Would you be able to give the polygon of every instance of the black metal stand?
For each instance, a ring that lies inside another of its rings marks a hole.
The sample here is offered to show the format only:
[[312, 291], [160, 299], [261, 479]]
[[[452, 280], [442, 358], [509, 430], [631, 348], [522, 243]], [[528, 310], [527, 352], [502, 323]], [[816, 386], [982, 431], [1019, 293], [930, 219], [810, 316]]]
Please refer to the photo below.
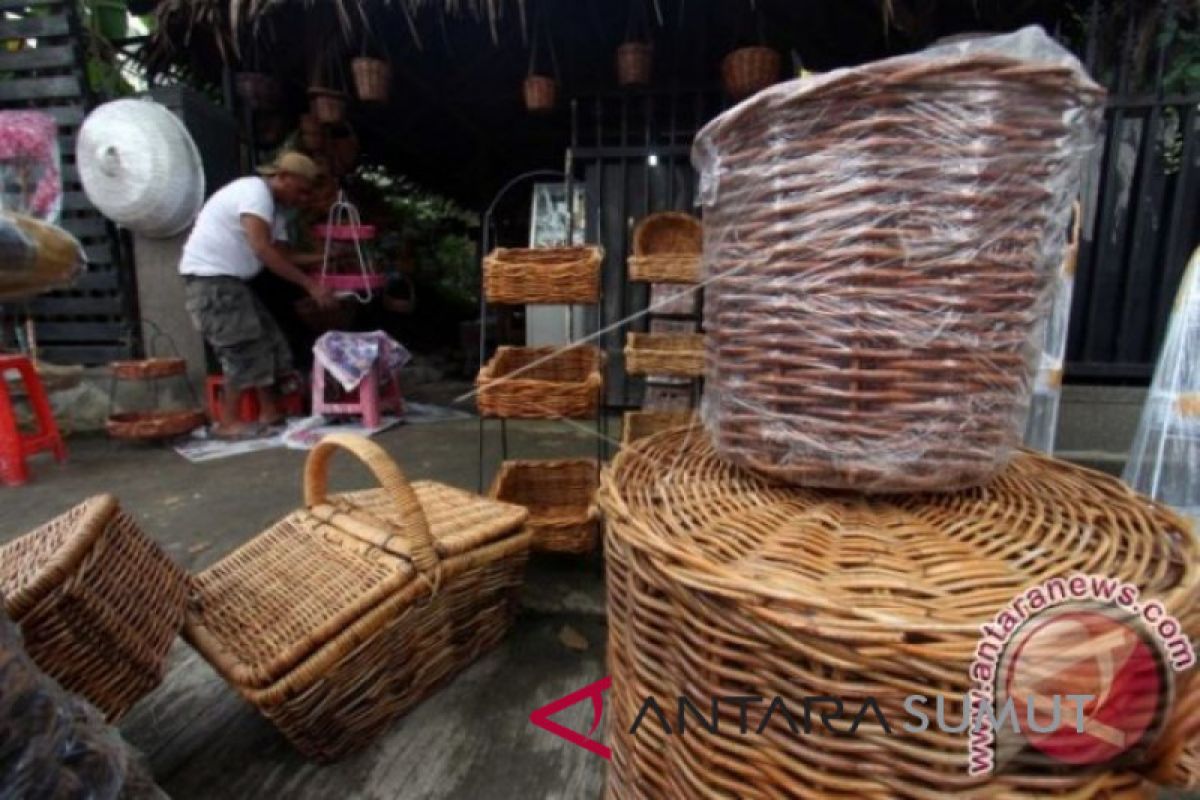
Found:
[[[570, 166], [570, 154], [568, 153], [566, 171], [542, 169], [525, 172], [509, 180], [495, 195], [485, 211], [482, 219], [481, 252], [478, 260], [480, 267], [478, 287], [479, 295], [479, 354], [478, 367], [482, 370], [487, 358], [487, 303], [483, 278], [483, 260], [491, 250], [493, 217], [497, 207], [510, 190], [527, 181], [538, 178], [557, 178], [564, 181], [566, 189], [566, 200], [568, 208], [568, 245], [574, 245], [575, 231], [574, 180]], [[603, 461], [605, 436], [607, 431], [604, 390], [602, 385], [600, 400], [596, 417], [598, 464]], [[478, 423], [478, 489], [481, 494], [484, 490], [485, 437], [487, 417], [480, 413]], [[507, 418], [500, 417], [501, 461], [508, 459], [508, 437]], [[573, 339], [575, 325], [573, 304], [568, 304], [568, 339]], [[597, 330], [603, 330], [603, 301], [597, 304]]]

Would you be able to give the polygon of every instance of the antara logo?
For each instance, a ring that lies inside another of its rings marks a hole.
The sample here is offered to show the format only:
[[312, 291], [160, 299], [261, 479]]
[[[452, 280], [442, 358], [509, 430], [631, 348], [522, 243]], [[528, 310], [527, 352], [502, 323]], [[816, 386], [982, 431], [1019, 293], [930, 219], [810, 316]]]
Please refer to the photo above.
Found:
[[[603, 693], [611, 687], [612, 677], [606, 677], [597, 681], [537, 709], [531, 713], [530, 720], [534, 725], [606, 759], [611, 761], [611, 749], [589, 737], [596, 731], [603, 716]], [[580, 702], [586, 698], [592, 699], [593, 722], [586, 736], [554, 721], [550, 717]]]

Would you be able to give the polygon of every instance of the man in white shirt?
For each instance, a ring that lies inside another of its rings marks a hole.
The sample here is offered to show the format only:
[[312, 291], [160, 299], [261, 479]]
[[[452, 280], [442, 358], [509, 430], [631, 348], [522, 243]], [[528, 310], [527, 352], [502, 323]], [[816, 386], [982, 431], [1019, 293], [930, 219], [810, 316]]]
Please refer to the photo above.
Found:
[[[212, 195], [201, 210], [183, 250], [179, 268], [186, 282], [186, 307], [194, 323], [218, 357], [225, 379], [219, 419], [213, 433], [221, 438], [240, 438], [261, 432], [261, 426], [279, 423], [283, 416], [278, 405], [277, 381], [292, 371], [292, 356], [278, 325], [247, 283], [264, 267], [305, 289], [322, 306], [334, 301], [332, 294], [296, 264], [309, 258], [295, 255], [286, 244], [286, 226], [279, 207], [300, 207], [306, 203], [314, 180], [318, 177], [318, 167], [309, 157], [296, 152], [285, 152], [256, 176], [238, 178]], [[258, 390], [261, 412], [258, 425], [239, 422], [237, 412], [240, 393], [249, 387]]]

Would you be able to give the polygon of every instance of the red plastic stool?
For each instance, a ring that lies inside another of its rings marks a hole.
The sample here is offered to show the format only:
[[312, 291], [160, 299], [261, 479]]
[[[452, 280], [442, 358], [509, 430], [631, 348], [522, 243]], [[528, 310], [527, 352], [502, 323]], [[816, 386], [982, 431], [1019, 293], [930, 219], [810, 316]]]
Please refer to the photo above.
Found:
[[[25, 457], [48, 449], [60, 463], [66, 460], [67, 451], [52, 413], [46, 393], [32, 362], [24, 356], [0, 355], [0, 481], [11, 486], [24, 484], [30, 479]], [[5, 375], [9, 370], [20, 373], [38, 430], [32, 433], [22, 432], [18, 427], [11, 397]]]
[[[375, 367], [361, 382], [358, 387], [339, 401], [329, 400], [326, 390], [326, 371], [318, 361], [314, 361], [312, 383], [312, 413], [332, 415], [360, 415], [366, 428], [377, 428], [381, 423], [381, 411], [391, 410], [402, 416], [406, 410], [401, 390], [399, 370], [387, 375], [383, 366], [377, 363]], [[341, 389], [340, 385], [335, 382], [331, 388]], [[379, 394], [382, 386], [384, 393]]]
[[[220, 405], [224, 390], [224, 375], [207, 376], [205, 390], [209, 416], [215, 421], [220, 422]], [[305, 412], [304, 405], [303, 385], [299, 373], [294, 373], [294, 379], [299, 388], [280, 397], [280, 409], [286, 416], [293, 417], [303, 416]], [[259, 419], [260, 409], [257, 393], [254, 389], [243, 390], [239, 398], [238, 413], [240, 422], [255, 423]]]

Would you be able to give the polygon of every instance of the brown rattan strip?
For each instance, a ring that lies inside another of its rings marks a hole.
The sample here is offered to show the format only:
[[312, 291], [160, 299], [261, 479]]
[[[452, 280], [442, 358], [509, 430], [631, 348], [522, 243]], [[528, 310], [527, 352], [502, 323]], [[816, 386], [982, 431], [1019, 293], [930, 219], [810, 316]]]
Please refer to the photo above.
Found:
[[[705, 709], [711, 696], [783, 697], [787, 705], [802, 709], [804, 697], [838, 696], [851, 706], [873, 695], [889, 713], [907, 693], [961, 697], [970, 686], [968, 671], [982, 624], [1033, 583], [1078, 572], [1106, 575], [1135, 583], [1145, 598], [1159, 598], [1193, 638], [1200, 632], [1198, 544], [1183, 520], [1108, 476], [1025, 452], [987, 485], [955, 493], [876, 497], [789, 487], [767, 481], [720, 459], [699, 427], [656, 434], [622, 449], [602, 478], [598, 501], [605, 515], [612, 717], [606, 721], [613, 752], [607, 788], [609, 798], [710, 796], [827, 798], [831, 796], [933, 798], [945, 797], [1136, 796], [1137, 778], [1081, 772], [1006, 772], [984, 784], [967, 774], [967, 737], [861, 727], [854, 736], [743, 736], [733, 724], [712, 735], [663, 736], [656, 724], [628, 732], [648, 693], [664, 704], [686, 695]], [[1166, 735], [1171, 743], [1194, 741], [1200, 704], [1181, 704]], [[1155, 770], [1177, 777], [1174, 760], [1184, 747], [1163, 746]], [[749, 726], [754, 730], [764, 711], [752, 708]]]
[[905, 57], [770, 88], [713, 121], [698, 135], [693, 157], [711, 180], [705, 214], [705, 321], [711, 430], [723, 455], [778, 478], [806, 485], [885, 491], [948, 490], [982, 482], [1002, 466], [1018, 443], [1038, 350], [1031, 338], [1046, 307], [1052, 274], [1060, 263], [1079, 157], [1091, 144], [1104, 92], [1071, 68], [989, 56]]
[[493, 303], [524, 304], [553, 303], [596, 303], [599, 299], [600, 266], [603, 256], [602, 247], [586, 246], [548, 248], [497, 248], [484, 259], [484, 289], [487, 300]]
[[481, 370], [477, 378], [477, 403], [480, 413], [485, 416], [516, 418], [585, 418], [594, 416], [599, 406], [602, 382], [601, 372], [602, 356], [597, 347], [578, 345], [564, 349], [549, 347], [499, 347], [493, 358]]
[[696, 377], [704, 374], [704, 336], [699, 334], [648, 333], [629, 332], [625, 351], [626, 371], [631, 375], [664, 375]]
[[598, 483], [598, 468], [595, 460], [581, 459], [563, 460], [512, 460], [504, 462], [494, 480], [489, 495], [496, 499], [521, 506], [529, 510], [529, 519], [526, 525], [532, 536], [534, 551], [585, 554], [591, 552], [599, 541], [599, 513], [594, 503], [594, 496]]
[[658, 254], [641, 256], [635, 255], [628, 259], [629, 279], [635, 281], [691, 284], [698, 283], [700, 279], [700, 265], [701, 259], [698, 254]]
[[106, 495], [93, 498], [0, 549], [0, 589], [9, 615], [20, 625], [29, 655], [64, 687], [82, 695], [115, 721], [138, 700], [162, 681], [167, 653], [182, 623], [187, 578], [183, 570], [176, 566], [118, 505], [116, 499]]

